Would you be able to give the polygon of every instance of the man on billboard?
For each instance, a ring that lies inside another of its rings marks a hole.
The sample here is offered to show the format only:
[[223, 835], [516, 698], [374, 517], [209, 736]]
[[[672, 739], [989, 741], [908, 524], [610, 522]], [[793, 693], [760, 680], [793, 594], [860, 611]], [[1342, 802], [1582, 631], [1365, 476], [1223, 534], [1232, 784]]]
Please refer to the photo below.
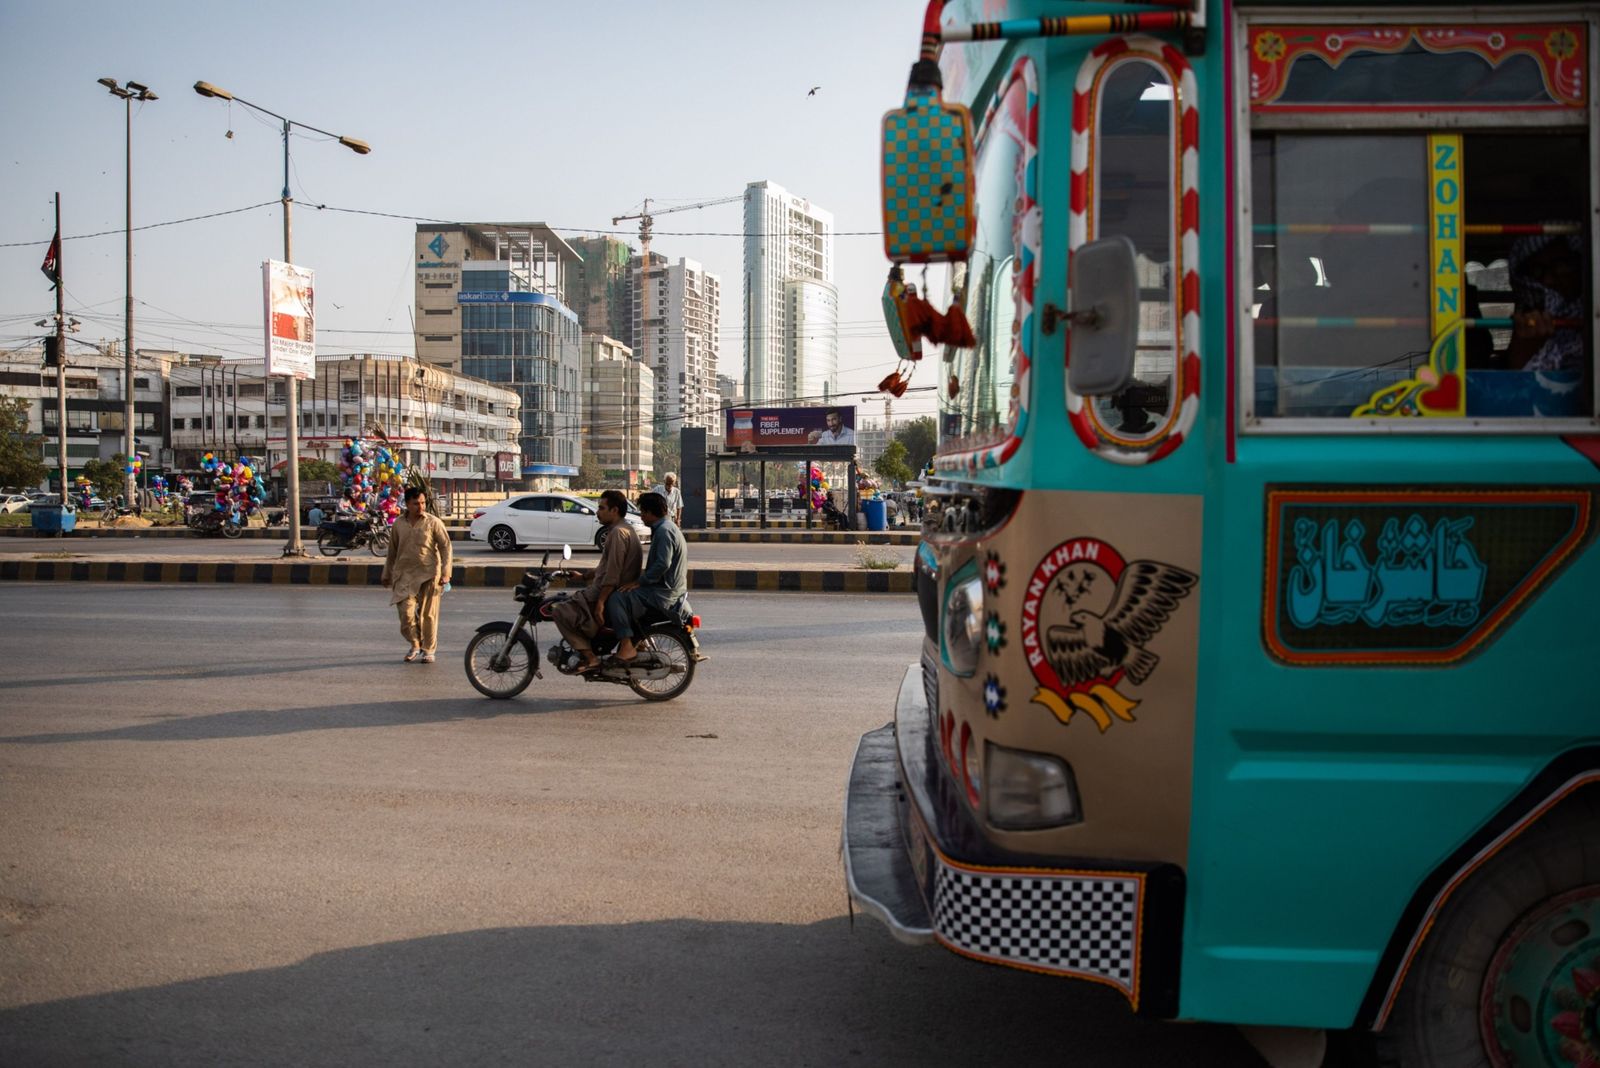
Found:
[[853, 427], [845, 426], [840, 409], [830, 407], [825, 416], [827, 430], [813, 431], [808, 435], [808, 443], [819, 445], [846, 445], [853, 446], [855, 443]]

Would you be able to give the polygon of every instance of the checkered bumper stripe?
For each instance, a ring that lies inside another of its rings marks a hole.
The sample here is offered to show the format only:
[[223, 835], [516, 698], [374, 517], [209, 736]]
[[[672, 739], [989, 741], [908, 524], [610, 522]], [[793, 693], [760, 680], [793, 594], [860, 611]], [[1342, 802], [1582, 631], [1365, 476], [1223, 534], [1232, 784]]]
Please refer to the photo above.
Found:
[[939, 938], [957, 950], [985, 960], [1102, 981], [1123, 991], [1131, 999], [1136, 998], [1142, 879], [1136, 876], [1095, 876], [1079, 873], [1059, 875], [979, 872], [956, 867], [937, 857], [934, 884], [934, 929]]

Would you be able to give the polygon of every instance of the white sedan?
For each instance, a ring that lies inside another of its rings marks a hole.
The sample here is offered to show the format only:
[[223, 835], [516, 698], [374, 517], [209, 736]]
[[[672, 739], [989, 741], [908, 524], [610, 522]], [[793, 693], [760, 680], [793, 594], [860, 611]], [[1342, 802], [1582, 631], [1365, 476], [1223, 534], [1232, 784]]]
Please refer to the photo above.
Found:
[[[592, 546], [599, 528], [595, 502], [565, 494], [536, 493], [515, 495], [476, 514], [469, 525], [468, 540], [486, 542], [494, 551], [508, 551], [530, 547], [559, 547], [565, 544], [581, 549]], [[648, 530], [631, 502], [627, 519], [642, 543], [648, 541]]]

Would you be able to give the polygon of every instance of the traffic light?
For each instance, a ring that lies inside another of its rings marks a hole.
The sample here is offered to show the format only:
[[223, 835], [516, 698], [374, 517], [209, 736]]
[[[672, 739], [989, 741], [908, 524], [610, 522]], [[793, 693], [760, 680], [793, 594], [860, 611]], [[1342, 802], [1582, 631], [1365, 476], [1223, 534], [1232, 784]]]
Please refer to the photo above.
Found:
[[58, 367], [61, 363], [60, 340], [57, 336], [51, 335], [44, 338], [44, 349], [45, 357], [44, 366], [49, 367]]

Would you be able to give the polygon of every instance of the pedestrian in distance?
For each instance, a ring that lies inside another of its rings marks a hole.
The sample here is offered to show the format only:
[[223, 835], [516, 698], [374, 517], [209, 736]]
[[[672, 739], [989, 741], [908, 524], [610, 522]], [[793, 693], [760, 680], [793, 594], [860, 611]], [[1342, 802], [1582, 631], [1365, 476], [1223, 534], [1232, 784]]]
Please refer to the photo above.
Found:
[[599, 631], [605, 616], [606, 602], [617, 589], [636, 582], [642, 570], [642, 551], [637, 537], [626, 519], [627, 499], [619, 490], [605, 490], [597, 504], [597, 516], [605, 531], [601, 557], [589, 585], [572, 597], [556, 604], [552, 611], [552, 618], [561, 634], [583, 659], [577, 670], [584, 674], [599, 667], [601, 662], [593, 651], [591, 640]]
[[392, 526], [389, 547], [381, 577], [383, 585], [391, 590], [391, 601], [398, 609], [401, 633], [410, 646], [403, 662], [433, 663], [435, 659], [440, 593], [449, 590], [453, 563], [449, 533], [440, 519], [427, 513], [425, 496], [420, 486], [410, 486], [404, 492], [405, 511]]
[[311, 507], [308, 512], [307, 520], [309, 525], [314, 528], [319, 527], [324, 518], [324, 513], [319, 504], [314, 503]]
[[666, 515], [676, 525], [681, 525], [683, 504], [683, 499], [674, 474], [669, 473], [664, 476], [664, 482], [654, 487], [652, 492], [657, 493], [665, 499], [667, 508]]

